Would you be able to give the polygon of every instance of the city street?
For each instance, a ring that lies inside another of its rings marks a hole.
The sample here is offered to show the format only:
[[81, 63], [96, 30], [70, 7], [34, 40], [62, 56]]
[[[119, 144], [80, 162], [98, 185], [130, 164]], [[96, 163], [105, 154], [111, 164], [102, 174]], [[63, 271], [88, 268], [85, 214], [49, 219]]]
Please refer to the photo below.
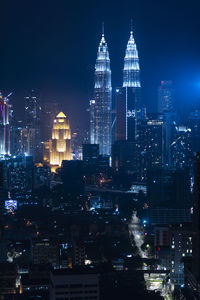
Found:
[[140, 223], [140, 219], [136, 216], [137, 212], [135, 211], [134, 210], [131, 221], [129, 225], [129, 234], [134, 237], [135, 243], [138, 249], [139, 255], [143, 258], [147, 258], [147, 254], [141, 248], [141, 247], [144, 242], [144, 238], [142, 232], [142, 228]]
[[[148, 290], [153, 290], [160, 291], [161, 295], [163, 296], [165, 300], [171, 300], [170, 289], [169, 285], [167, 285], [163, 286], [163, 282], [166, 276], [166, 274], [159, 274], [151, 273], [150, 275], [146, 273], [145, 275], [144, 273], [144, 277], [146, 284], [146, 286]], [[141, 249], [142, 244], [144, 243], [144, 239], [143, 230], [141, 225], [140, 220], [137, 216], [137, 212], [133, 210], [133, 214], [131, 220], [129, 224], [129, 232], [130, 238], [133, 237], [136, 245], [138, 249], [139, 255], [143, 258], [148, 258], [148, 256], [146, 252]], [[149, 267], [143, 267], [144, 270]]]

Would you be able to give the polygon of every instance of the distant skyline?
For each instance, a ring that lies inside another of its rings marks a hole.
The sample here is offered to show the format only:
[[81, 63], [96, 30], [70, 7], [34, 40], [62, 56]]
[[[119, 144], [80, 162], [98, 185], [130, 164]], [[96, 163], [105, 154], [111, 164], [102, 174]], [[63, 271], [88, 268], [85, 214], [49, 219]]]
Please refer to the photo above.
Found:
[[1, 68], [0, 77], [0, 89], [8, 91], [17, 90], [17, 101], [21, 103], [21, 93], [28, 88], [35, 88], [41, 91], [46, 101], [51, 98], [60, 101], [62, 108], [69, 117], [73, 127], [77, 124], [85, 124], [88, 116], [86, 110], [89, 105], [89, 101], [93, 96], [94, 74], [95, 61], [99, 42], [101, 37], [101, 24], [104, 20], [105, 28], [105, 35], [110, 53], [113, 89], [122, 85], [123, 67], [123, 60], [130, 31], [130, 21], [133, 17], [133, 33], [137, 44], [141, 68], [141, 77], [143, 93], [143, 102], [147, 104], [147, 108], [155, 111], [157, 106], [157, 88], [161, 80], [173, 80], [176, 90], [177, 106], [187, 108], [193, 100], [200, 98], [200, 43], [199, 32], [200, 24], [199, 13], [200, 5], [198, 0], [184, 1], [175, 0], [161, 1], [154, 0], [130, 1], [126, 0], [122, 2], [110, 1], [93, 1], [87, 0], [74, 3], [62, 0], [27, 1], [23, 0], [19, 2], [4, 0], [1, 4], [1, 10], [2, 14], [0, 22], [1, 47], [0, 64]]

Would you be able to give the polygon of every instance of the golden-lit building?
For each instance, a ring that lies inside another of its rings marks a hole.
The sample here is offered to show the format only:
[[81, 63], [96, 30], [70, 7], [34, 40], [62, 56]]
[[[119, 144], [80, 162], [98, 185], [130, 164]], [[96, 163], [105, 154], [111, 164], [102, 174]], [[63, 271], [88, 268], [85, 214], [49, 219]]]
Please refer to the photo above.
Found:
[[55, 169], [61, 166], [63, 160], [72, 160], [71, 143], [71, 132], [70, 128], [69, 121], [66, 116], [63, 112], [60, 112], [55, 118], [52, 130], [52, 139], [47, 142], [44, 142], [43, 155], [43, 160], [51, 166], [52, 171], [53, 171], [57, 170]]

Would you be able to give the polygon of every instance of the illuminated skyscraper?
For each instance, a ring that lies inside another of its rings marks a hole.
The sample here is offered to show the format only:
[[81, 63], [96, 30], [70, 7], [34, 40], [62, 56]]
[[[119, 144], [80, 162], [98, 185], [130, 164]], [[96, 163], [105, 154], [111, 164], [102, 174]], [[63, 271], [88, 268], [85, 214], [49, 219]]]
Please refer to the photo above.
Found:
[[111, 98], [112, 96], [111, 77], [110, 62], [108, 49], [107, 44], [105, 40], [104, 34], [103, 32], [101, 39], [98, 49], [96, 62], [95, 69], [95, 76], [94, 99], [90, 102], [91, 108], [90, 110], [91, 112], [90, 122], [91, 126], [91, 143], [99, 144], [100, 154], [106, 155], [110, 155], [111, 149], [111, 129], [112, 115], [111, 117], [112, 102]]
[[41, 109], [39, 95], [35, 90], [31, 90], [30, 92], [27, 92], [24, 98], [25, 100], [25, 123], [26, 127], [30, 128], [34, 128], [37, 126], [37, 122], [39, 122], [41, 111]]
[[72, 160], [71, 143], [71, 133], [69, 121], [66, 116], [63, 112], [60, 112], [56, 117], [54, 121], [53, 127], [52, 130], [52, 139], [47, 142], [44, 143], [44, 158], [43, 156], [44, 161], [50, 164], [52, 171], [61, 166], [63, 160]]
[[54, 120], [56, 116], [59, 112], [60, 111], [59, 108], [58, 102], [54, 101], [51, 101], [44, 103], [42, 109], [42, 114], [43, 118], [42, 119], [42, 139], [43, 141], [47, 141], [51, 138], [52, 126]]
[[8, 104], [8, 100], [1, 95], [1, 92], [0, 95], [0, 112], [1, 110], [0, 117], [0, 156], [8, 154], [10, 154], [10, 136], [9, 119], [9, 111], [10, 105]]
[[130, 87], [139, 88], [141, 87], [140, 78], [140, 70], [138, 53], [135, 41], [133, 37], [133, 31], [130, 32], [130, 37], [128, 42], [125, 54], [124, 62], [123, 77], [123, 87]]
[[91, 144], [95, 144], [95, 134], [96, 130], [95, 129], [95, 110], [96, 112], [95, 105], [95, 100], [90, 100], [90, 142]]
[[[26, 137], [27, 135], [27, 139], [24, 139], [24, 142], [27, 141], [27, 144], [23, 145], [22, 143], [22, 148], [27, 149], [28, 149], [28, 155], [32, 155], [33, 156], [35, 161], [37, 162], [41, 161], [42, 155], [42, 149], [41, 128], [41, 107], [39, 93], [34, 90], [29, 91], [31, 92], [26, 93], [26, 96], [24, 97], [25, 101], [25, 128], [26, 129], [22, 130], [22, 136], [24, 133]], [[29, 136], [30, 138], [32, 140], [29, 140]]]
[[22, 128], [20, 131], [20, 136], [21, 148], [21, 152], [22, 156], [23, 154], [31, 156], [34, 156], [35, 150], [35, 135], [36, 133], [34, 128]]
[[133, 37], [133, 32], [131, 31], [125, 54], [124, 62], [123, 77], [123, 87], [116, 90], [116, 140], [123, 140], [136, 141], [137, 129], [138, 112], [140, 108], [141, 89], [140, 76], [140, 70], [138, 53], [135, 41]]

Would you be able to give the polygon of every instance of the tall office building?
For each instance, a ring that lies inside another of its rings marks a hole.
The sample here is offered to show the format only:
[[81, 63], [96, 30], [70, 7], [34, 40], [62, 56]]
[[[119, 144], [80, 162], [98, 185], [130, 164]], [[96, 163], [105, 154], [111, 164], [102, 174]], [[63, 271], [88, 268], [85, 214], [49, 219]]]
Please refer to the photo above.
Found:
[[135, 175], [134, 180], [136, 181], [140, 181], [141, 180], [140, 171], [140, 163], [138, 153], [139, 153], [138, 148], [138, 144], [135, 142], [131, 142], [124, 140], [120, 140], [115, 142], [112, 146], [112, 166], [115, 171], [119, 171], [130, 174], [134, 174]]
[[22, 120], [19, 120], [13, 119], [11, 124], [10, 133], [10, 150], [11, 154], [15, 156], [18, 155], [25, 153], [27, 151], [23, 151], [23, 146], [25, 146], [21, 141], [21, 137], [23, 136], [22, 129]]
[[32, 91], [26, 93], [25, 100], [25, 124], [27, 128], [37, 128], [40, 126], [41, 118], [41, 107], [39, 93], [34, 90], [30, 90]]
[[188, 121], [188, 125], [191, 130], [191, 142], [192, 152], [198, 152], [200, 149], [200, 111], [199, 107], [196, 107], [195, 110], [191, 111], [189, 115]]
[[131, 31], [125, 54], [124, 62], [123, 77], [123, 87], [116, 90], [116, 140], [124, 140], [135, 141], [137, 134], [137, 123], [139, 114], [138, 113], [140, 106], [141, 92], [140, 71], [139, 60], [137, 48], [135, 41], [133, 37], [133, 31]]
[[173, 84], [171, 80], [167, 80], [169, 81], [161, 81], [161, 83], [158, 89], [158, 113], [160, 113], [164, 115], [164, 147], [163, 156], [164, 160], [163, 161], [164, 165], [167, 169], [172, 167], [171, 146], [171, 145], [173, 141], [173, 132], [175, 128], [175, 124], [177, 123], [177, 114], [174, 110], [174, 91]]
[[192, 257], [192, 232], [191, 223], [187, 224], [187, 223], [183, 224], [174, 224], [171, 228], [171, 241], [170, 262], [171, 260], [170, 269], [170, 279], [175, 286], [176, 287], [184, 286], [185, 280], [184, 260], [186, 260], [190, 257]]
[[[42, 151], [41, 126], [41, 107], [39, 93], [34, 90], [32, 90], [26, 94], [25, 99], [25, 129], [25, 134], [28, 138], [27, 140], [28, 145], [23, 145], [21, 147], [29, 149], [28, 155], [33, 155], [35, 161], [37, 162], [41, 160]], [[29, 135], [31, 139], [31, 141], [29, 141], [29, 140]], [[23, 136], [24, 132], [22, 132]]]
[[55, 171], [55, 169], [61, 166], [63, 160], [72, 160], [71, 145], [71, 133], [69, 121], [66, 116], [63, 112], [60, 112], [55, 118], [52, 130], [52, 139], [47, 142], [44, 143], [44, 151], [43, 160], [48, 163], [50, 163], [50, 164], [52, 171]]
[[95, 107], [96, 109], [95, 102], [96, 104], [95, 100], [90, 100], [90, 104], [89, 102], [90, 106], [90, 142], [91, 144], [95, 144], [95, 131], [96, 133], [95, 126], [95, 111], [96, 111]]
[[195, 159], [194, 168], [194, 207], [193, 228], [193, 241], [192, 239], [193, 247], [193, 271], [192, 273], [196, 280], [196, 290], [198, 291], [198, 295], [200, 295], [200, 152], [197, 152]]
[[7, 98], [4, 98], [0, 92], [0, 108], [1, 112], [0, 117], [0, 156], [10, 154], [10, 136], [9, 119], [9, 110], [10, 106], [8, 103], [8, 102]]
[[152, 114], [148, 119], [141, 121], [139, 125], [138, 126], [138, 137], [137, 141], [139, 145], [140, 161], [141, 176], [141, 180], [142, 180], [146, 179], [147, 172], [148, 170], [157, 169], [161, 169], [163, 164], [163, 155], [162, 157], [163, 149], [163, 121], [158, 115], [154, 115]]
[[0, 209], [4, 207], [4, 163], [2, 162], [0, 162]]
[[42, 123], [42, 139], [43, 141], [47, 141], [51, 138], [52, 126], [53, 123], [55, 118], [59, 112], [59, 107], [58, 102], [54, 101], [50, 102], [45, 102], [42, 108], [42, 116], [43, 114]]
[[20, 131], [20, 142], [21, 144], [20, 151], [23, 156], [23, 154], [27, 155], [32, 156], [35, 158], [35, 154], [36, 140], [35, 136], [36, 134], [36, 130], [33, 128], [22, 128]]
[[185, 169], [176, 170], [162, 169], [149, 169], [147, 176], [147, 195], [150, 207], [152, 208], [181, 209], [185, 209], [189, 211], [192, 205], [191, 200], [190, 181], [190, 177], [189, 170]]
[[33, 157], [31, 156], [27, 156], [23, 155], [25, 156], [10, 157], [9, 159], [4, 160], [4, 186], [6, 190], [11, 192], [11, 196], [17, 196], [21, 195], [26, 192], [31, 191], [34, 189], [34, 166]]
[[111, 132], [111, 127], [112, 117], [111, 113], [112, 107], [112, 96], [111, 75], [109, 54], [107, 45], [103, 32], [101, 39], [98, 49], [96, 62], [95, 69], [95, 76], [94, 99], [90, 103], [90, 113], [91, 135], [91, 143], [99, 144], [100, 154], [106, 155], [110, 155], [111, 151], [111, 139], [112, 141]]
[[130, 37], [127, 46], [124, 60], [123, 79], [123, 87], [130, 87], [139, 88], [141, 87], [140, 78], [140, 70], [138, 53], [135, 41], [133, 37], [133, 31], [130, 32]]
[[93, 144], [83, 144], [82, 147], [83, 157], [83, 161], [84, 161], [89, 163], [93, 161], [97, 161], [99, 158], [99, 145]]
[[161, 84], [158, 89], [158, 113], [168, 112], [172, 112], [173, 111], [174, 99], [174, 93], [173, 84], [171, 80], [167, 80], [169, 81], [161, 81]]
[[172, 166], [172, 145], [174, 141], [176, 134], [177, 118], [177, 113], [172, 111], [164, 111], [162, 115], [163, 115], [163, 159], [163, 166], [166, 168], [171, 168]]

